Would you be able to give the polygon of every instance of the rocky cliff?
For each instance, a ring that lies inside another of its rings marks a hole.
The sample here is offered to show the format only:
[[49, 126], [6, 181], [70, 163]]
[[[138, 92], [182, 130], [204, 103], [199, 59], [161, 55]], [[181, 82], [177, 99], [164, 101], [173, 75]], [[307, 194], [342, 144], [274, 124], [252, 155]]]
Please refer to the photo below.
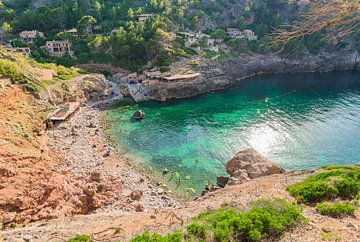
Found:
[[358, 52], [350, 52], [345, 50], [332, 53], [323, 53], [316, 55], [309, 54], [294, 58], [287, 58], [274, 54], [251, 54], [244, 54], [236, 58], [232, 58], [221, 62], [215, 62], [206, 66], [199, 67], [198, 71], [202, 74], [200, 78], [192, 81], [162, 82], [158, 87], [151, 90], [151, 95], [157, 100], [163, 100], [175, 98], [187, 98], [215, 90], [225, 89], [245, 78], [260, 74], [300, 73], [311, 72], [323, 72], [360, 70], [360, 56]]

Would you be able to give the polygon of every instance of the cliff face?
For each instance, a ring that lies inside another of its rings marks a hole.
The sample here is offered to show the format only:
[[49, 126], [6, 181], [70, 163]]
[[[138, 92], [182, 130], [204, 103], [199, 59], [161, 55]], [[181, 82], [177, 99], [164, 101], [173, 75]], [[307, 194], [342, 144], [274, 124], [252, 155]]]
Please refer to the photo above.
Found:
[[360, 70], [360, 56], [358, 52], [339, 51], [332, 53], [324, 53], [317, 55], [305, 55], [301, 57], [293, 58], [285, 58], [275, 54], [262, 55], [258, 54], [248, 55], [241, 55], [240, 57], [227, 60], [223, 62], [216, 62], [205, 67], [201, 67], [197, 70], [202, 74], [201, 77], [193, 81], [179, 81], [175, 82], [161, 83], [158, 87], [151, 90], [151, 95], [157, 100], [163, 100], [175, 98], [187, 98], [215, 90], [225, 89], [245, 78], [260, 74], [298, 73], [313, 72], [322, 72], [341, 71]]

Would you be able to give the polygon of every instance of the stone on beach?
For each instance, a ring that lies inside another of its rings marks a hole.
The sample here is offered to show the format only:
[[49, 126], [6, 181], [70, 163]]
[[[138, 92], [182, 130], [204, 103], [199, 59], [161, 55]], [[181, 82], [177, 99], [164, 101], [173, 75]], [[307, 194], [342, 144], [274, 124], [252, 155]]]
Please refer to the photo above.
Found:
[[141, 197], [143, 194], [143, 192], [139, 190], [137, 190], [133, 191], [130, 195], [130, 197], [133, 201], [134, 200], [140, 201]]
[[263, 176], [275, 174], [279, 174], [284, 172], [284, 169], [280, 168], [273, 164], [274, 163], [263, 156], [253, 149], [247, 149], [239, 152], [235, 155], [235, 157], [228, 161], [226, 166], [226, 170], [230, 177], [227, 185], [237, 185], [247, 181], [253, 179]]
[[284, 171], [282, 168], [278, 167], [271, 161], [266, 158], [253, 149], [247, 149], [239, 152], [235, 155], [235, 157], [228, 161], [226, 166], [226, 170], [229, 175], [233, 175], [237, 170], [242, 170], [246, 171], [248, 176], [252, 179], [257, 178], [261, 176], [276, 174], [283, 173]]

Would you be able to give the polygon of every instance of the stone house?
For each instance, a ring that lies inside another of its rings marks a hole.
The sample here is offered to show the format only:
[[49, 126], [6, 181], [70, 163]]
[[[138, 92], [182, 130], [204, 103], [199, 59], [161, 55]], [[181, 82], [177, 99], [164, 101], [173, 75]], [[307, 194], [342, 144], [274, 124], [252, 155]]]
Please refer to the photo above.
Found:
[[16, 53], [21, 53], [27, 56], [30, 56], [31, 55], [31, 51], [29, 47], [12, 47], [11, 44], [7, 44], [5, 45], [1, 45], [0, 47], [1, 47], [7, 51], [9, 52]]
[[227, 28], [227, 34], [232, 38], [238, 39], [242, 39], [246, 37], [245, 36], [243, 32], [236, 28]]
[[75, 37], [78, 36], [78, 32], [76, 28], [71, 28], [73, 29], [67, 30], [65, 32], [70, 35]]
[[206, 44], [209, 49], [213, 51], [218, 52], [219, 50], [219, 45], [218, 45], [216, 40], [214, 38], [208, 37], [206, 41]]
[[72, 50], [72, 44], [68, 40], [64, 40], [62, 41], [47, 41], [46, 44], [45, 48], [46, 48], [51, 56], [60, 57], [61, 57], [67, 54], [71, 56], [74, 56], [74, 52]]
[[138, 21], [138, 23], [143, 23], [145, 24], [148, 20], [150, 18], [154, 15], [153, 14], [145, 13], [146, 14], [141, 14], [137, 17]]
[[36, 30], [32, 30], [30, 31], [23, 31], [19, 33], [19, 36], [22, 41], [29, 43], [33, 43], [36, 39], [37, 37], [44, 38], [44, 33], [41, 32]]
[[257, 37], [253, 31], [248, 29], [245, 29], [243, 32], [245, 36], [249, 41], [256, 40], [257, 40]]
[[232, 38], [239, 39], [243, 39], [245, 38], [249, 40], [250, 41], [257, 40], [257, 36], [255, 34], [252, 30], [246, 29], [243, 31], [241, 31], [235, 28], [228, 28], [227, 30], [227, 34]]

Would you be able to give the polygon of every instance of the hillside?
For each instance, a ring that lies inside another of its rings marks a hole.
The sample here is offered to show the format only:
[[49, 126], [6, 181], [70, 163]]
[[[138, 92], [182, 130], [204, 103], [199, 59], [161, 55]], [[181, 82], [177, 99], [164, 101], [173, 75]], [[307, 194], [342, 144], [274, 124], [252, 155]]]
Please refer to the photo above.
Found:
[[[56, 132], [46, 129], [46, 122], [53, 111], [69, 101], [76, 100], [84, 102], [107, 94], [107, 82], [103, 76], [90, 74], [83, 75], [77, 70], [54, 65], [43, 65], [19, 55], [12, 54], [0, 49], [0, 55], [4, 58], [0, 59], [0, 102], [1, 106], [0, 119], [0, 224], [3, 229], [35, 221], [52, 219], [71, 215], [88, 213], [97, 209], [115, 205], [123, 209], [135, 210], [135, 204], [128, 205], [128, 196], [124, 186], [128, 189], [136, 184], [140, 186], [148, 186], [148, 181], [139, 182], [141, 175], [134, 171], [128, 172], [125, 163], [123, 168], [114, 170], [117, 158], [109, 158], [103, 157], [104, 141], [101, 137], [93, 134], [93, 127], [99, 127], [95, 114], [91, 111], [73, 124], [67, 124]], [[60, 148], [67, 144], [75, 153], [80, 151], [81, 160]], [[89, 128], [77, 138], [73, 130], [86, 127]], [[83, 151], [87, 148], [97, 153], [89, 154], [89, 158], [84, 157]], [[73, 145], [76, 141], [83, 142], [89, 147], [80, 148], [81, 144]], [[72, 165], [78, 165], [77, 169], [69, 165], [70, 160], [77, 158]], [[69, 137], [73, 136], [73, 141], [69, 143]], [[128, 181], [133, 185], [128, 187]], [[70, 154], [69, 158], [63, 155]], [[99, 147], [94, 150], [94, 145]]]
[[[198, 58], [204, 61], [222, 61], [244, 54], [260, 53], [265, 54], [278, 52], [278, 49], [267, 49], [265, 45], [268, 41], [267, 35], [276, 27], [300, 19], [306, 7], [302, 2], [290, 4], [279, 0], [235, 1], [231, 0], [219, 1], [202, 0], [190, 1], [154, 0], [150, 1], [106, 1], [102, 0], [92, 1], [85, 0], [69, 1], [53, 1], [4, 1], [4, 7], [0, 10], [4, 13], [0, 19], [4, 26], [4, 39], [11, 40], [18, 37], [19, 33], [24, 30], [36, 30], [45, 33], [45, 39], [39, 38], [33, 43], [25, 43], [19, 40], [11, 42], [16, 47], [30, 46], [32, 57], [41, 62], [53, 62], [68, 65], [83, 64], [91, 62], [102, 63], [108, 63], [135, 71], [141, 71], [145, 69], [159, 68], [163, 71], [170, 70], [171, 64], [181, 61], [190, 62]], [[358, 51], [358, 34], [341, 42], [323, 41], [324, 33], [313, 33], [300, 41], [294, 40], [280, 53], [285, 56], [293, 56], [310, 53], [335, 52], [339, 49]], [[41, 48], [45, 44], [47, 40], [70, 40], [76, 58], [66, 55], [56, 58]], [[241, 31], [248, 30], [257, 37], [252, 39], [232, 37], [227, 33], [227, 28], [235, 28]], [[186, 33], [192, 35], [200, 34], [195, 41], [185, 38], [180, 33]], [[74, 28], [78, 29], [77, 35], [70, 35], [67, 31]], [[139, 21], [144, 14], [149, 16]]]
[[[308, 177], [323, 171], [319, 170], [315, 172], [295, 172], [262, 177], [248, 182], [244, 184], [229, 187], [207, 194], [195, 201], [173, 208], [153, 210], [135, 213], [124, 213], [120, 211], [115, 211], [90, 215], [85, 215], [49, 221], [50, 222], [40, 223], [24, 228], [13, 230], [0, 232], [0, 234], [9, 241], [20, 238], [28, 238], [37, 241], [55, 241], [60, 238], [65, 240], [76, 235], [82, 234], [89, 235], [85, 241], [127, 241], [137, 234], [141, 234], [145, 230], [161, 233], [168, 233], [182, 228], [190, 223], [200, 221], [192, 218], [202, 212], [209, 213], [209, 211], [230, 208], [244, 210], [249, 209], [250, 204], [258, 199], [281, 198], [291, 201], [295, 201], [285, 189], [288, 186], [299, 182]], [[315, 207], [311, 206], [303, 206], [302, 213], [308, 222], [297, 226], [284, 234], [278, 241], [355, 241], [359, 240], [359, 209], [355, 212], [354, 216], [346, 216], [340, 219], [321, 215], [317, 213]], [[165, 238], [151, 241], [188, 241], [189, 240], [167, 240]], [[140, 239], [135, 241], [150, 241]], [[195, 238], [193, 241], [202, 241]], [[208, 240], [211, 241], [221, 241], [219, 240]]]

